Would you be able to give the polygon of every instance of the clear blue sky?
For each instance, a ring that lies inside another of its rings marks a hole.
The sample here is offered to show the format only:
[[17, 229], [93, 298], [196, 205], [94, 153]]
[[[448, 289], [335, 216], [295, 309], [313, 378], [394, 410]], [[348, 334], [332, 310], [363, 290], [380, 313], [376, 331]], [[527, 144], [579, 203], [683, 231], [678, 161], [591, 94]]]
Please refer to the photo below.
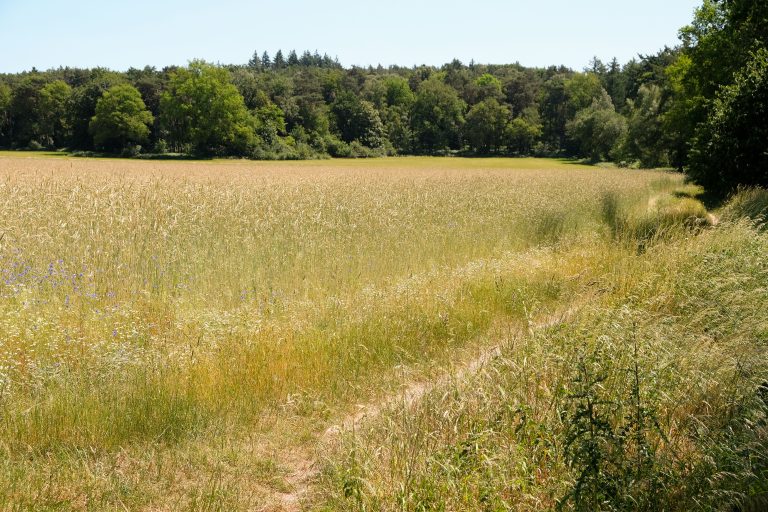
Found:
[[520, 63], [531, 66], [562, 64], [581, 70], [594, 55], [608, 61], [615, 55], [623, 63], [639, 53], [650, 53], [677, 42], [677, 29], [691, 21], [693, 10], [702, 0], [393, 0], [372, 2], [361, 0], [211, 0], [0, 0], [0, 72], [16, 72], [34, 67], [45, 69], [62, 65], [85, 67], [102, 66], [122, 71], [132, 66], [184, 64], [195, 57], [222, 63], [246, 63], [255, 48], [273, 55], [277, 49], [310, 49], [338, 57], [343, 65], [442, 64], [456, 57], [466, 63], [473, 59], [481, 63]]

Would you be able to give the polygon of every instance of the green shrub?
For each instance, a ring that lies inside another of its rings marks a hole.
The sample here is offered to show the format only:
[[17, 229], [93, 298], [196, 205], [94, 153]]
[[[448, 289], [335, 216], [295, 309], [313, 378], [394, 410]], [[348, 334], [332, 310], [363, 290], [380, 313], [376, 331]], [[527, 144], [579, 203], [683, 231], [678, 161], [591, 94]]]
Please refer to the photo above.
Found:
[[754, 54], [744, 70], [737, 74], [733, 85], [723, 88], [714, 103], [707, 121], [699, 127], [692, 145], [688, 174], [710, 192], [726, 194], [740, 185], [755, 186], [768, 186], [768, 153], [765, 148], [768, 137], [768, 50], [762, 49]]
[[327, 136], [324, 141], [326, 150], [331, 157], [338, 158], [350, 158], [352, 155], [352, 150], [348, 144], [335, 137], [331, 136]]
[[127, 144], [121, 152], [121, 156], [127, 158], [134, 158], [140, 155], [142, 150], [142, 146], [137, 144]]
[[687, 195], [677, 196], [665, 195], [658, 197], [653, 208], [649, 210], [644, 207], [642, 209], [632, 208], [620, 202], [619, 197], [614, 193], [606, 191], [601, 198], [601, 219], [609, 228], [615, 239], [638, 244], [639, 248], [644, 248], [652, 239], [669, 230], [686, 229], [697, 230], [710, 224], [710, 220], [706, 209], [701, 202]]
[[162, 154], [167, 154], [169, 150], [167, 142], [163, 139], [161, 138], [156, 141], [154, 147], [154, 152], [157, 154], [164, 155]]

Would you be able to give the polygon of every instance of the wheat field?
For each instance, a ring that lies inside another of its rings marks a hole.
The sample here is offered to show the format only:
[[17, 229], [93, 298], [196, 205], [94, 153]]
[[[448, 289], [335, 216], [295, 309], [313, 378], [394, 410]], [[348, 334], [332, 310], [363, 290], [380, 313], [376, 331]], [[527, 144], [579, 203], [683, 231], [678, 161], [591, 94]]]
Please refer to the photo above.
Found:
[[[653, 269], [653, 245], [688, 239], [710, 224], [704, 206], [686, 195], [681, 176], [667, 172], [591, 167], [558, 160], [397, 158], [376, 160], [266, 163], [228, 161], [168, 162], [6, 155], [0, 156], [0, 365], [0, 503], [8, 510], [178, 510], [421, 509], [413, 492], [391, 507], [387, 499], [409, 486], [371, 467], [364, 486], [351, 494], [333, 489], [349, 489], [349, 439], [343, 435], [329, 447], [326, 431], [371, 404], [386, 403], [413, 382], [428, 385], [498, 341], [605, 293], [595, 291], [595, 281], [623, 297], [638, 283], [621, 272], [644, 277]], [[376, 458], [392, 451], [374, 429], [366, 439], [354, 438], [352, 451]], [[477, 505], [438, 493], [434, 499], [456, 511]], [[543, 486], [530, 494], [553, 497], [569, 480], [564, 475], [560, 487]], [[369, 427], [404, 413], [385, 407]], [[505, 501], [497, 509], [515, 509], [523, 502]], [[552, 464], [553, 474], [568, 475], [562, 464]], [[660, 236], [662, 224], [681, 233]], [[538, 350], [538, 362], [557, 353]]]

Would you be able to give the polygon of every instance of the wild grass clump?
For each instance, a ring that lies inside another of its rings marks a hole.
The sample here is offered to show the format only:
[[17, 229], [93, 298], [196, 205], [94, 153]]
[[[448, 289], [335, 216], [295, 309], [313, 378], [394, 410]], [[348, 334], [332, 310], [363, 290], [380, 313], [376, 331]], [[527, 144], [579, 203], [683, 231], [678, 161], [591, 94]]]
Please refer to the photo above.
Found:
[[768, 216], [768, 190], [761, 188], [742, 188], [732, 196], [723, 210], [723, 217], [732, 220], [737, 220], [744, 217], [752, 219], [757, 222], [764, 225]]
[[712, 224], [705, 206], [695, 196], [695, 191], [686, 190], [691, 187], [670, 187], [665, 191], [652, 194], [648, 199], [646, 204], [635, 202], [629, 203], [612, 191], [605, 192], [601, 197], [601, 218], [608, 227], [614, 239], [631, 244], [636, 244], [641, 250], [654, 241], [668, 236], [669, 232], [674, 232], [684, 229], [695, 232]]
[[175, 379], [179, 376], [157, 374], [148, 369], [134, 371], [109, 381], [82, 380], [82, 375], [63, 375], [54, 382], [48, 382], [39, 392], [25, 396], [27, 408], [22, 412], [6, 409], [6, 421], [2, 428], [6, 451], [10, 453], [25, 453], [35, 456], [66, 450], [115, 450], [132, 442], [149, 440], [164, 444], [177, 442], [181, 439], [198, 433], [203, 426], [209, 423], [211, 411], [201, 408], [193, 389], [186, 389]]

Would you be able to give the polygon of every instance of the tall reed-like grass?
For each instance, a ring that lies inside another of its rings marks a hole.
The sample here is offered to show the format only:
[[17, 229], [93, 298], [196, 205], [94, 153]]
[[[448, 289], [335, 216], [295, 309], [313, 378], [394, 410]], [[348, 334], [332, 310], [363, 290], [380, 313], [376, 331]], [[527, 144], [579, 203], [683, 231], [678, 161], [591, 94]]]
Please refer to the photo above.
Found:
[[724, 216], [732, 220], [737, 220], [743, 217], [752, 219], [763, 225], [768, 217], [768, 190], [761, 188], [746, 188], [739, 191], [732, 196], [723, 211]]

